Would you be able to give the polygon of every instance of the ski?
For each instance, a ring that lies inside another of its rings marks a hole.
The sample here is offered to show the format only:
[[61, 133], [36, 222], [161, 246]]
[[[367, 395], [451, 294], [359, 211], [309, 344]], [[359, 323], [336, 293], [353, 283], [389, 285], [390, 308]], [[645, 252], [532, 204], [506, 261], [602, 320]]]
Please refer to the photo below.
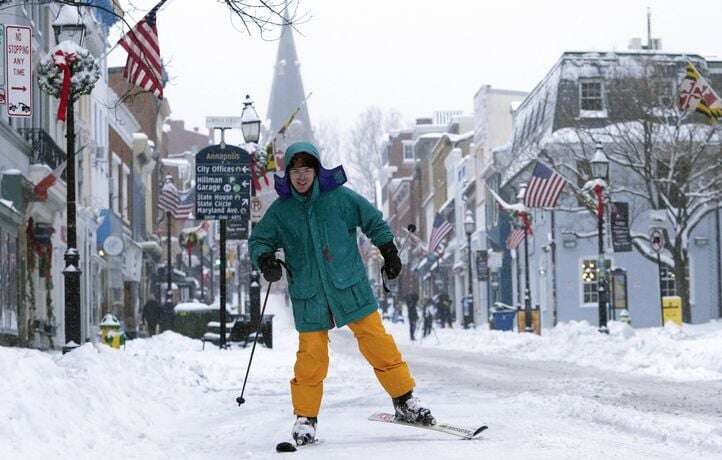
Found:
[[489, 426], [484, 425], [474, 430], [439, 422], [434, 425], [426, 425], [410, 423], [396, 419], [395, 415], [388, 413], [375, 413], [368, 418], [368, 420], [389, 423], [430, 430], [444, 433], [460, 437], [460, 438], [469, 440], [474, 439], [487, 429]]

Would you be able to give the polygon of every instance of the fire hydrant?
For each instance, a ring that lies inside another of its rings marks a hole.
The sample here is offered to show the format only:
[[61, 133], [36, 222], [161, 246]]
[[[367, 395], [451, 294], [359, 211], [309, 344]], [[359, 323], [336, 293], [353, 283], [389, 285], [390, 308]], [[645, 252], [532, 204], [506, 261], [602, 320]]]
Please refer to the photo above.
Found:
[[99, 334], [101, 343], [109, 346], [113, 348], [119, 349], [121, 345], [125, 346], [125, 341], [126, 337], [125, 333], [121, 328], [119, 320], [113, 314], [106, 314], [100, 324], [100, 330]]

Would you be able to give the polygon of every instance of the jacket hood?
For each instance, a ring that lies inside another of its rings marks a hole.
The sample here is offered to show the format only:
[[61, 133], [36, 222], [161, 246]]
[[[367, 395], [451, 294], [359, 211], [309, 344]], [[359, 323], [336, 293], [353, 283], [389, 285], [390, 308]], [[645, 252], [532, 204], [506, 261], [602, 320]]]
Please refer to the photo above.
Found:
[[274, 175], [274, 186], [280, 198], [285, 199], [289, 198], [293, 196], [291, 184], [287, 174], [287, 170], [295, 155], [302, 153], [310, 154], [318, 160], [319, 168], [317, 179], [320, 193], [332, 190], [342, 185], [348, 180], [342, 165], [331, 169], [324, 168], [321, 162], [320, 155], [316, 146], [309, 142], [296, 142], [288, 147], [284, 155], [284, 163], [285, 167], [284, 176]]

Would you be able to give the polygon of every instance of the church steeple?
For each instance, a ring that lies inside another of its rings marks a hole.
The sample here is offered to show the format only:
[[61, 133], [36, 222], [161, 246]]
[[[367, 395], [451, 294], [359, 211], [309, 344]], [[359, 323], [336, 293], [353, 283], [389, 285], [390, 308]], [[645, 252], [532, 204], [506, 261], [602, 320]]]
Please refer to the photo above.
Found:
[[[269, 103], [268, 107], [267, 118], [270, 122], [270, 127], [271, 136], [279, 130], [287, 119], [299, 106], [305, 98], [305, 94], [300, 72], [300, 66], [294, 41], [292, 28], [288, 25], [283, 25], [279, 42]], [[287, 141], [292, 142], [300, 140], [314, 141], [307, 105], [303, 104], [295, 119], [300, 123], [295, 123], [287, 134]]]

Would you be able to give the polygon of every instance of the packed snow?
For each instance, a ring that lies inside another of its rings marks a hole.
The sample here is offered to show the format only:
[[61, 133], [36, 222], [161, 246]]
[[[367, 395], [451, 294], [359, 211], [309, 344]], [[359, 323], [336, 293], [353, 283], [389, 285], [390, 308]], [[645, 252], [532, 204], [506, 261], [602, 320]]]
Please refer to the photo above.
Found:
[[[320, 445], [300, 449], [295, 455], [304, 458], [532, 458], [722, 458], [722, 322], [703, 325], [634, 330], [621, 323], [612, 323], [610, 336], [599, 335], [594, 327], [584, 323], [563, 324], [541, 336], [486, 330], [438, 329], [424, 340], [410, 343], [406, 324], [387, 322], [417, 380], [417, 394], [442, 421], [469, 427], [487, 424], [491, 427], [478, 441], [461, 441], [444, 434], [366, 421], [371, 413], [392, 408], [347, 328], [330, 333], [331, 362], [319, 424]], [[275, 443], [288, 440], [293, 419], [288, 392], [298, 338], [281, 295], [271, 298], [268, 309], [274, 314], [274, 348], [257, 347], [245, 394], [246, 403], [239, 408], [234, 401], [240, 392], [251, 347], [222, 350], [168, 331], [152, 338], [129, 341], [120, 351], [100, 344], [86, 344], [68, 355], [0, 346], [0, 457], [4, 459], [91, 458], [157, 459], [184, 458], [275, 458]]]

